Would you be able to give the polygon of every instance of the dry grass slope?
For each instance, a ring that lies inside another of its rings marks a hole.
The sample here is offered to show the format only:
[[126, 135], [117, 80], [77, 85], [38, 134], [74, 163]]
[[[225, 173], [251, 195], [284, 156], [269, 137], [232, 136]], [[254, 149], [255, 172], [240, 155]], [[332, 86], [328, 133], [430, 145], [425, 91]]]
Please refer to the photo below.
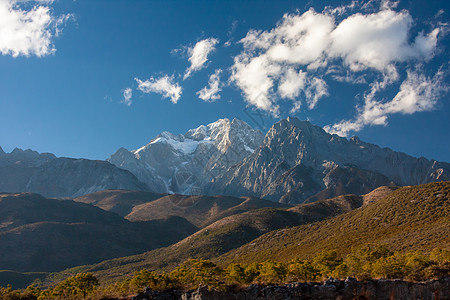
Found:
[[216, 259], [222, 266], [234, 262], [256, 262], [271, 259], [282, 261], [288, 261], [294, 258], [310, 258], [319, 252], [325, 250], [337, 249], [342, 256], [348, 254], [352, 247], [356, 247], [371, 243], [387, 244], [391, 250], [422, 250], [426, 252], [436, 247], [450, 249], [450, 182], [440, 182], [400, 188], [374, 203], [339, 216], [319, 222], [287, 229], [276, 230], [266, 234], [251, 242]]

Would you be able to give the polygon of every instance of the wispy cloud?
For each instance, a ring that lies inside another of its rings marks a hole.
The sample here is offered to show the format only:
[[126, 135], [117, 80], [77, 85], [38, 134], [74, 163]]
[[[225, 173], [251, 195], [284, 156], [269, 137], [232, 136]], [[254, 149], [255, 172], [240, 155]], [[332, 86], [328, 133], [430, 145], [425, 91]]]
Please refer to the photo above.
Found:
[[375, 95], [376, 88], [373, 88], [371, 92], [365, 98], [365, 103], [363, 107], [359, 109], [358, 114], [354, 120], [344, 120], [333, 125], [327, 125], [324, 129], [330, 133], [337, 134], [343, 136], [348, 136], [351, 131], [358, 131], [368, 125], [387, 125], [387, 120], [389, 115], [398, 113], [403, 114], [412, 114], [418, 112], [434, 110], [441, 94], [448, 90], [444, 80], [444, 73], [440, 70], [432, 79], [418, 72], [409, 70], [406, 78], [400, 86], [399, 91], [393, 99], [384, 103], [376, 100]]
[[215, 38], [207, 38], [196, 43], [194, 47], [187, 48], [187, 50], [189, 57], [189, 62], [191, 63], [190, 67], [186, 70], [183, 78], [184, 80], [190, 77], [193, 73], [202, 69], [208, 60], [208, 56], [211, 52], [215, 50], [215, 47], [219, 40]]
[[133, 92], [131, 88], [125, 88], [123, 91], [123, 99], [124, 100], [120, 101], [128, 106], [131, 106], [132, 102], [131, 97], [132, 99], [132, 94]]
[[138, 84], [137, 89], [145, 93], [152, 93], [150, 92], [161, 94], [164, 98], [168, 98], [172, 103], [176, 104], [180, 98], [182, 93], [182, 89], [180, 85], [174, 82], [174, 77], [172, 76], [165, 75], [159, 78], [150, 77], [148, 80], [143, 81], [137, 78], [134, 78]]
[[220, 99], [220, 94], [218, 94], [222, 91], [220, 79], [220, 75], [223, 71], [220, 69], [216, 69], [214, 73], [210, 75], [208, 82], [208, 86], [206, 86], [199, 91], [197, 93], [198, 97], [204, 101], [207, 102], [213, 102], [216, 100]]
[[[53, 16], [50, 5], [53, 1], [49, 0], [33, 1], [0, 0], [0, 52], [4, 55], [10, 55], [14, 57], [21, 56], [29, 56], [34, 55], [38, 57], [42, 57], [53, 53], [57, 50], [53, 44], [53, 40], [60, 32], [60, 26], [72, 16], [70, 15]], [[20, 2], [34, 2], [37, 4], [28, 10], [21, 7]]]

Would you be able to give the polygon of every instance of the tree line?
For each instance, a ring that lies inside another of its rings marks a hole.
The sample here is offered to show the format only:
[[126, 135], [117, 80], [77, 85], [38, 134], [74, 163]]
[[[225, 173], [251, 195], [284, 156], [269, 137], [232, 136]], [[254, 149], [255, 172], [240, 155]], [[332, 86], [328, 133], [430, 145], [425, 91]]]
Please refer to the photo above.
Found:
[[318, 281], [330, 277], [337, 278], [354, 277], [360, 280], [365, 280], [382, 278], [391, 279], [403, 279], [417, 281], [444, 276], [450, 276], [450, 251], [436, 248], [427, 255], [419, 251], [401, 252], [391, 252], [385, 245], [368, 245], [363, 247], [354, 249], [345, 257], [340, 257], [336, 250], [323, 251], [310, 260], [306, 260], [298, 258], [286, 263], [269, 260], [263, 262], [246, 264], [232, 263], [224, 268], [218, 266], [209, 260], [199, 259], [190, 259], [179, 265], [172, 272], [157, 272], [145, 269], [135, 272], [132, 277], [109, 285], [100, 285], [96, 277], [91, 273], [81, 273], [66, 279], [54, 286], [46, 289], [42, 289], [32, 285], [23, 290], [14, 290], [9, 286], [5, 288], [0, 288], [0, 299], [19, 299], [34, 300], [57, 299], [81, 299], [85, 298], [96, 299], [119, 297], [138, 293], [145, 287], [160, 291], [175, 289], [182, 289], [187, 290], [196, 288], [201, 285], [205, 285], [212, 289], [225, 290], [227, 286], [245, 286], [253, 283], [260, 284], [278, 284], [302, 281]]

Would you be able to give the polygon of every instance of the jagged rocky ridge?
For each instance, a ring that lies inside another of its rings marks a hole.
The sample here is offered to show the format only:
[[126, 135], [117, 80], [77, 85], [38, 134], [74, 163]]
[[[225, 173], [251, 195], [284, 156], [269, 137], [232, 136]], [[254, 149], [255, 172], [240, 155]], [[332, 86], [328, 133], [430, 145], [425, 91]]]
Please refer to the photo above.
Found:
[[108, 162], [99, 160], [76, 159], [68, 158], [58, 158], [54, 155], [50, 153], [40, 153], [30, 150], [23, 150], [16, 148], [10, 153], [5, 153], [0, 147], [0, 192], [31, 192], [38, 193], [47, 197], [75, 197], [107, 189], [148, 190], [148, 186], [141, 182], [130, 172], [116, 167]]
[[189, 130], [183, 135], [175, 135], [169, 132], [164, 132], [160, 134], [146, 145], [136, 150], [131, 151], [121, 148], [107, 160], [113, 164], [121, 168], [128, 170], [134, 174], [143, 182], [150, 186], [154, 192], [163, 193], [198, 194], [202, 194], [204, 186], [216, 176], [221, 174], [252, 153], [262, 142], [264, 137], [261, 132], [252, 128], [242, 120], [236, 118], [231, 121], [227, 119], [220, 119], [213, 123]]
[[383, 185], [414, 185], [443, 180], [449, 180], [450, 164], [422, 158], [416, 158], [405, 154], [360, 141], [356, 136], [348, 140], [339, 136], [329, 134], [320, 127], [313, 125], [309, 122], [290, 117], [275, 123], [266, 135], [262, 144], [255, 152], [238, 164], [233, 166], [226, 172], [217, 176], [206, 189], [207, 194], [243, 195], [254, 196], [289, 203], [298, 203], [328, 198], [344, 194], [363, 194]]

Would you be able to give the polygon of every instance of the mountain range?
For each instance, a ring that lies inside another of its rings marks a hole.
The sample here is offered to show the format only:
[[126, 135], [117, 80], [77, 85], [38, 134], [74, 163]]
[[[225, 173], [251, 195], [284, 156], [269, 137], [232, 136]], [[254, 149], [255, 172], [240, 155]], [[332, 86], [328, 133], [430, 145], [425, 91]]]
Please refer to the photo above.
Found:
[[308, 257], [320, 251], [335, 248], [343, 253], [352, 247], [371, 242], [385, 243], [395, 250], [429, 250], [433, 247], [447, 247], [449, 232], [448, 216], [450, 164], [411, 156], [362, 141], [355, 137], [348, 139], [327, 133], [322, 128], [296, 118], [287, 118], [274, 124], [265, 136], [241, 120], [220, 119], [216, 122], [189, 130], [182, 136], [164, 131], [140, 149], [129, 151], [122, 147], [106, 161], [57, 157], [52, 154], [18, 149], [6, 154], [0, 147], [0, 285], [14, 282], [23, 286], [40, 277], [46, 284], [80, 271], [92, 271], [103, 280], [110, 281], [125, 277], [144, 267], [156, 270], [170, 270], [188, 258], [212, 259], [222, 265], [233, 262], [288, 258], [300, 255]]
[[15, 149], [10, 153], [5, 153], [0, 147], [0, 192], [12, 193], [25, 192], [37, 193], [49, 197], [75, 197], [106, 189], [148, 190], [149, 189], [145, 184], [141, 182], [130, 172], [116, 167], [108, 162], [99, 160], [76, 159], [68, 158], [58, 158], [54, 155], [50, 153], [44, 153], [40, 154], [36, 151], [28, 150]]
[[320, 127], [313, 125], [309, 122], [290, 117], [274, 124], [265, 137], [263, 142], [257, 150], [238, 164], [233, 166], [226, 172], [214, 178], [207, 190], [207, 194], [248, 195], [289, 203], [299, 203], [324, 199], [344, 194], [363, 194], [383, 185], [415, 185], [436, 181], [449, 180], [450, 164], [424, 158], [415, 158], [406, 154], [360, 141], [356, 136], [349, 140], [345, 138], [329, 134]]
[[356, 137], [349, 139], [326, 133], [322, 128], [296, 118], [289, 117], [274, 124], [265, 136], [240, 119], [224, 119], [189, 130], [183, 136], [164, 131], [140, 149], [129, 151], [121, 147], [106, 161], [64, 158], [57, 158], [53, 154], [17, 149], [7, 154], [0, 149], [0, 192], [36, 192], [48, 197], [75, 197], [108, 189], [119, 189], [149, 191], [160, 194], [209, 195], [247, 196], [294, 204], [315, 201], [345, 194], [365, 194], [380, 186], [397, 185], [414, 185], [437, 181], [449, 180], [450, 164], [411, 156], [372, 144], [363, 142]]

